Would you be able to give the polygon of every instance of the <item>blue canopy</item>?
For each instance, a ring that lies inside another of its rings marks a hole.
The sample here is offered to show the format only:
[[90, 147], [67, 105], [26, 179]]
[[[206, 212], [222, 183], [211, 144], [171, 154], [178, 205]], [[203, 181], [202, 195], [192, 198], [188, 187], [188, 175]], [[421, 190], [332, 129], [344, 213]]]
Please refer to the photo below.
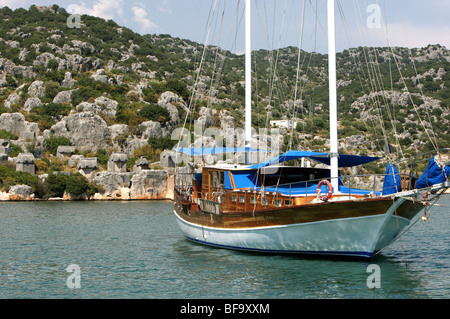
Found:
[[[269, 166], [274, 165], [287, 161], [306, 157], [318, 162], [328, 165], [330, 165], [330, 158], [329, 153], [323, 153], [303, 151], [298, 151], [292, 150], [288, 152], [266, 162], [254, 165], [249, 167], [250, 168], [257, 169]], [[351, 167], [371, 162], [380, 159], [379, 157], [373, 157], [353, 155], [347, 155], [339, 154], [339, 160], [338, 158], [339, 167]]]
[[383, 187], [382, 195], [388, 195], [396, 193], [401, 191], [401, 179], [397, 168], [395, 164], [391, 165], [389, 162], [388, 164], [385, 175]]
[[450, 175], [450, 166], [446, 166], [443, 168], [439, 166], [434, 157], [430, 161], [428, 165], [423, 174], [416, 183], [416, 188], [419, 189], [432, 186], [440, 183], [445, 182]]

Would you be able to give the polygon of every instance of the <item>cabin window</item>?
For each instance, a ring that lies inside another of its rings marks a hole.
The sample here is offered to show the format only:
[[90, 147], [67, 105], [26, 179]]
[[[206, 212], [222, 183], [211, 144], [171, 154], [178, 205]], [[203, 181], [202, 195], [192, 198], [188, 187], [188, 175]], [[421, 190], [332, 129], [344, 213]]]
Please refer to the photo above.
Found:
[[250, 201], [253, 205], [255, 202], [255, 197], [253, 196], [251, 196], [251, 199]]
[[215, 171], [211, 173], [211, 183], [213, 187], [217, 187], [222, 186], [225, 184], [225, 173], [223, 172]]
[[213, 183], [214, 187], [218, 187], [220, 185], [219, 172], [213, 172]]
[[275, 206], [280, 207], [282, 206], [282, 201], [280, 199], [276, 199], [275, 202]]
[[263, 206], [267, 206], [268, 201], [267, 197], [262, 197], [261, 200], [261, 202]]
[[291, 200], [285, 200], [284, 203], [285, 206], [291, 206], [292, 205]]
[[232, 195], [232, 202], [237, 202], [237, 195]]
[[240, 203], [244, 203], [245, 201], [245, 197], [243, 196], [239, 196], [239, 201]]

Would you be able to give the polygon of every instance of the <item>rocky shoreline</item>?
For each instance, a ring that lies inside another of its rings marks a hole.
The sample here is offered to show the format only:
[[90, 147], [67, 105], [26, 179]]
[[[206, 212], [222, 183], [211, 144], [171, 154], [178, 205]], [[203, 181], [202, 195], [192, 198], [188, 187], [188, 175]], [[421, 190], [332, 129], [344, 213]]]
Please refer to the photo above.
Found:
[[65, 192], [63, 197], [53, 197], [44, 199], [36, 197], [32, 191], [32, 187], [27, 185], [16, 185], [11, 187], [8, 192], [0, 192], [0, 201], [101, 201], [122, 201], [145, 200], [173, 200], [174, 192], [173, 194], [175, 176], [173, 170], [143, 170], [137, 174], [127, 173], [100, 172], [95, 176], [94, 181], [100, 185], [104, 191], [90, 196], [83, 194], [79, 196], [74, 196]]

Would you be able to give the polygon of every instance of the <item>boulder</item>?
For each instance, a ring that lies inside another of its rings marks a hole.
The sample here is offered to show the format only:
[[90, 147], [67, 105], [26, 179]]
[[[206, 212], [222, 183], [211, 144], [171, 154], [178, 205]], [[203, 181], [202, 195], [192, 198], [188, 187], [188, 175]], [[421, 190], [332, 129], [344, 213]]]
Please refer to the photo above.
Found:
[[23, 110], [27, 112], [30, 112], [33, 108], [37, 107], [42, 106], [42, 103], [40, 99], [36, 97], [32, 97], [28, 98], [24, 105]]
[[71, 145], [76, 147], [80, 152], [89, 151], [96, 152], [100, 149], [106, 149], [110, 142], [110, 136], [107, 124], [101, 117], [90, 112], [82, 112], [78, 113], [72, 114], [63, 118], [62, 120], [51, 127], [51, 133], [55, 136], [65, 136], [71, 140]]
[[61, 82], [61, 86], [67, 88], [71, 88], [75, 86], [77, 82], [76, 80], [72, 79], [72, 75], [71, 72], [66, 72], [64, 78], [65, 79]]
[[131, 180], [130, 195], [130, 199], [135, 200], [154, 200], [169, 199], [173, 198], [173, 176], [169, 176], [169, 174], [164, 170], [143, 170], [139, 173], [134, 175]]
[[15, 185], [10, 188], [8, 192], [9, 196], [9, 200], [17, 201], [26, 200], [30, 200], [34, 199], [34, 195], [32, 191], [32, 187], [31, 187], [27, 185]]
[[7, 108], [11, 108], [12, 105], [17, 104], [18, 104], [20, 100], [20, 96], [16, 93], [13, 93], [5, 100], [4, 105]]
[[33, 62], [33, 65], [36, 66], [42, 66], [47, 67], [48, 62], [53, 59], [55, 59], [55, 57], [53, 54], [46, 52], [45, 52], [37, 56]]
[[44, 86], [44, 82], [39, 80], [36, 80], [29, 86], [28, 91], [29, 96], [35, 98], [40, 98], [44, 97], [44, 93], [45, 89]]
[[4, 113], [0, 115], [0, 128], [5, 130], [16, 135], [20, 136], [22, 132], [34, 132], [37, 136], [39, 132], [39, 127], [37, 123], [31, 123], [25, 120], [25, 116], [20, 113]]
[[53, 103], [61, 104], [62, 103], [70, 103], [72, 102], [72, 98], [71, 98], [73, 90], [68, 90], [67, 91], [63, 91], [59, 92], [55, 97], [54, 96]]
[[104, 69], [100, 69], [96, 71], [97, 72], [90, 77], [94, 79], [94, 80], [99, 81], [105, 83], [109, 82], [108, 81], [108, 76], [106, 74]]
[[123, 173], [103, 172], [97, 173], [97, 174], [93, 180], [93, 182], [99, 185], [103, 188], [104, 192], [101, 194], [97, 194], [93, 199], [100, 200], [108, 200], [112, 199], [125, 200], [129, 200], [129, 189], [131, 178], [131, 173]]

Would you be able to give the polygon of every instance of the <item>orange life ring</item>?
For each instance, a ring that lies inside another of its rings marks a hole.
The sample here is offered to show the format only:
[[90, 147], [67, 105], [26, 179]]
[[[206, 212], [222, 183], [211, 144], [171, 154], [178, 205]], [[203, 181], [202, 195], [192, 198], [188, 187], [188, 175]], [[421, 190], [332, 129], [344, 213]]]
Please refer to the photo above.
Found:
[[[319, 199], [325, 202], [329, 200], [331, 197], [333, 193], [333, 188], [331, 184], [328, 180], [321, 180], [317, 187], [317, 195]], [[328, 189], [328, 191], [327, 195], [321, 196], [321, 188], [323, 185], [327, 185]]]

